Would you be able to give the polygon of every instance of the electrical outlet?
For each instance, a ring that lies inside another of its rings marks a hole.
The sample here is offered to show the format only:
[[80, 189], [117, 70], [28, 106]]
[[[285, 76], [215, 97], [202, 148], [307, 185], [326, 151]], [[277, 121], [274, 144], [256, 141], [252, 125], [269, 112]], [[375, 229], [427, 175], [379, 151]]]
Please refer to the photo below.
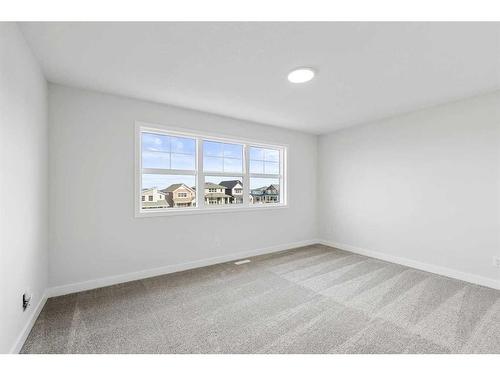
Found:
[[500, 256], [494, 256], [493, 259], [493, 264], [495, 267], [499, 267], [500, 269]]
[[32, 295], [31, 297], [31, 295], [27, 290], [22, 296], [22, 303], [23, 311], [25, 311], [28, 307], [30, 304]]

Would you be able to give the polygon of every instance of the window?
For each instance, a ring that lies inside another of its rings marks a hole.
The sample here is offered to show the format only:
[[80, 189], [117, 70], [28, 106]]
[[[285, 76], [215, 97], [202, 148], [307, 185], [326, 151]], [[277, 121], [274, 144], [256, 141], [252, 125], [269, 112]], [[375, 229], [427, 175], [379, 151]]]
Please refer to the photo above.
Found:
[[[179, 207], [195, 207], [196, 203], [195, 198], [196, 194], [194, 189], [196, 176], [196, 139], [192, 138], [166, 134], [162, 132], [151, 132], [145, 131], [140, 133], [142, 170], [141, 177], [141, 191], [153, 189], [153, 195], [149, 196], [148, 203], [142, 204], [141, 209], [169, 209]], [[185, 192], [181, 202], [179, 195], [179, 191]], [[160, 199], [160, 194], [164, 194], [164, 199]], [[186, 202], [190, 195], [192, 199]]]
[[136, 133], [137, 139], [137, 214], [162, 213], [184, 211], [200, 212], [207, 209], [238, 208], [286, 206], [286, 178], [285, 173], [286, 147], [277, 145], [263, 145], [256, 142], [175, 131], [138, 124]]
[[283, 176], [281, 164], [281, 159], [279, 150], [251, 146], [249, 154], [250, 174], [250, 186], [251, 204], [263, 204], [276, 203], [281, 201], [280, 192], [280, 187], [282, 186]]
[[203, 155], [204, 195], [204, 205], [240, 205], [244, 203], [242, 197], [238, 197], [233, 194], [232, 188], [237, 184], [242, 186], [244, 166], [243, 158], [244, 144], [240, 143], [224, 142], [203, 139], [203, 147], [202, 151]]

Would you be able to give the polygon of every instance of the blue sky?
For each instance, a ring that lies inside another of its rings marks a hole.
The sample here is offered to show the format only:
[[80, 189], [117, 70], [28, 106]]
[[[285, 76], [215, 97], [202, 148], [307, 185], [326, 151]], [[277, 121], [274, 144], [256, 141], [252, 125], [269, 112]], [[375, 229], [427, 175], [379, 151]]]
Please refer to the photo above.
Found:
[[242, 173], [243, 169], [243, 146], [238, 144], [231, 144], [208, 141], [203, 141], [203, 157], [204, 155], [203, 165], [204, 171], [219, 172]]
[[[142, 133], [142, 168], [156, 168], [186, 170], [195, 170], [196, 160], [196, 140], [182, 137], [174, 137], [160, 134]], [[232, 144], [209, 141], [203, 141], [204, 171], [217, 172], [242, 173], [243, 146], [239, 144]], [[271, 174], [279, 174], [279, 151], [255, 147], [250, 147], [250, 173]], [[142, 188], [156, 187], [163, 189], [175, 183], [183, 183], [191, 187], [195, 185], [195, 176], [177, 175], [144, 174], [142, 178]], [[261, 178], [250, 178], [250, 189], [279, 183], [279, 179]], [[206, 182], [218, 183], [224, 180], [241, 180], [241, 177], [219, 177], [207, 176]]]
[[172, 137], [164, 135], [144, 133], [142, 135], [142, 164], [143, 168], [161, 168], [168, 169], [191, 170], [195, 169], [196, 159], [196, 143], [194, 139], [178, 137]]
[[171, 175], [149, 174], [142, 174], [142, 188], [149, 188], [156, 187], [159, 189], [164, 189], [173, 184], [179, 183], [183, 183], [190, 187], [195, 186], [195, 176], [177, 175]]
[[279, 165], [279, 151], [261, 148], [254, 147], [250, 147], [250, 173], [269, 174], [280, 174]]

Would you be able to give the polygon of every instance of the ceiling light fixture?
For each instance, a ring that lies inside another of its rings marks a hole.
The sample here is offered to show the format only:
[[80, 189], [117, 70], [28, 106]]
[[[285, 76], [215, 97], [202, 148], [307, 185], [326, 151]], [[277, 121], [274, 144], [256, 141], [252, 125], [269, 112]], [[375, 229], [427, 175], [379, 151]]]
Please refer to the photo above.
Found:
[[311, 68], [307, 68], [303, 67], [305, 68], [299, 68], [295, 69], [288, 74], [288, 80], [293, 83], [304, 83], [309, 81], [313, 79], [315, 75], [315, 71]]

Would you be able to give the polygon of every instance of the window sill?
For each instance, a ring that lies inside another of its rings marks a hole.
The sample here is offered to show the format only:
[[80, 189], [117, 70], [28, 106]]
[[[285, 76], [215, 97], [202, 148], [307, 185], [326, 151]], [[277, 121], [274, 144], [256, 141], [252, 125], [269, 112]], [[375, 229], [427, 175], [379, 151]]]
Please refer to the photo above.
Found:
[[208, 214], [230, 213], [239, 212], [258, 211], [262, 211], [288, 208], [288, 205], [284, 204], [267, 204], [269, 205], [254, 207], [221, 207], [217, 208], [213, 207], [205, 208], [179, 209], [169, 209], [151, 210], [136, 212], [135, 217], [138, 218], [159, 217], [164, 216], [191, 215]]

